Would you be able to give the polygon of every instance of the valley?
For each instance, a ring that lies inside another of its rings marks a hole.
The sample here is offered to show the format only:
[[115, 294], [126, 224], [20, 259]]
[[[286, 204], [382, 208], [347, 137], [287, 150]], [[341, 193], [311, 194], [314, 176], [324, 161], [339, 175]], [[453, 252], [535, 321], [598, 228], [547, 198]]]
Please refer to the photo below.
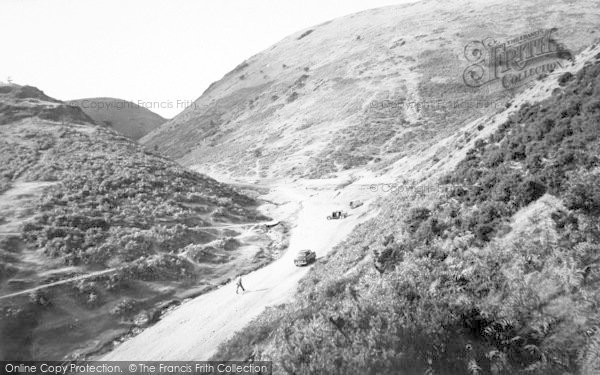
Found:
[[119, 99], [95, 98], [63, 102], [32, 86], [0, 85], [0, 359], [33, 359], [124, 361], [272, 361], [275, 374], [315, 374], [596, 375], [600, 369], [600, 15], [597, 0], [530, 0], [508, 3], [498, 0], [426, 0], [358, 12], [297, 31], [237, 65], [170, 121], [146, 110], [90, 111], [89, 102], [107, 105]]
[[[316, 252], [318, 261], [327, 255], [332, 248], [349, 234], [356, 225], [377, 215], [374, 196], [368, 190], [351, 185], [356, 176], [349, 175], [344, 178], [317, 180], [296, 180], [292, 182], [274, 182], [269, 187], [270, 193], [262, 198], [277, 204], [268, 206], [266, 215], [291, 224], [289, 246], [281, 257], [272, 263], [243, 277], [243, 282], [248, 291], [241, 295], [236, 295], [234, 281], [186, 303], [166, 316], [159, 322], [132, 339], [123, 343], [101, 359], [108, 360], [123, 360], [127, 359], [146, 360], [156, 359], [183, 360], [189, 357], [207, 361], [214, 353], [218, 346], [262, 312], [266, 307], [289, 302], [293, 296], [299, 280], [307, 274], [309, 267], [301, 268], [294, 265], [293, 260], [299, 250], [307, 248]], [[340, 220], [327, 220], [326, 216], [336, 210], [348, 211], [350, 217]], [[349, 201], [360, 201], [366, 204], [356, 209], [349, 208]], [[153, 345], [157, 340], [161, 341], [161, 346]], [[240, 180], [227, 182], [234, 184]]]

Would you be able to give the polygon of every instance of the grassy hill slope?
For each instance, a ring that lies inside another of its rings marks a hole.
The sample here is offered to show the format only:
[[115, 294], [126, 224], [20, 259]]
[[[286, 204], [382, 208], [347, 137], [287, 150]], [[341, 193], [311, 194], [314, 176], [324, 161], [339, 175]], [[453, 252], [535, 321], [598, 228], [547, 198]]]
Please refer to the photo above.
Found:
[[[229, 186], [183, 168], [162, 156], [145, 151], [136, 143], [108, 128], [96, 125], [80, 109], [46, 97], [39, 90], [17, 86], [2, 86], [0, 90], [0, 150], [2, 189], [0, 200], [0, 334], [0, 359], [61, 359], [101, 350], [112, 341], [158, 319], [165, 304], [177, 304], [184, 298], [215, 286], [238, 273], [246, 272], [269, 260], [269, 237], [254, 230], [251, 242], [236, 228], [219, 228], [225, 224], [254, 223], [265, 219], [256, 209], [257, 203]], [[4, 295], [105, 270], [109, 273], [5, 299]]]
[[427, 148], [454, 133], [468, 121], [500, 110], [522, 89], [504, 90], [493, 85], [480, 88], [468, 87], [463, 81], [463, 72], [471, 64], [465, 57], [465, 47], [473, 41], [491, 38], [504, 42], [541, 29], [558, 28], [553, 36], [575, 54], [594, 39], [600, 19], [596, 1], [578, 1], [575, 9], [572, 2], [560, 0], [530, 0], [508, 4], [503, 1], [449, 1], [429, 0], [410, 4], [375, 9], [343, 17], [297, 32], [240, 64], [220, 80], [212, 84], [192, 106], [140, 140], [151, 149], [156, 146], [164, 153], [200, 171], [263, 178], [287, 176], [321, 177], [345, 170], [366, 168], [379, 171], [406, 156]]

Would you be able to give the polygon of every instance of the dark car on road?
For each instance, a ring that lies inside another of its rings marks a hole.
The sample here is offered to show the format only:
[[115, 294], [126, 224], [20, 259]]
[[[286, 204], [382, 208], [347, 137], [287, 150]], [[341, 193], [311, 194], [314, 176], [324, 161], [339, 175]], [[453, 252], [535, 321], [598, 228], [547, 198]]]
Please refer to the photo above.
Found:
[[294, 260], [294, 264], [299, 267], [308, 265], [316, 261], [316, 254], [314, 251], [307, 249], [300, 251]]

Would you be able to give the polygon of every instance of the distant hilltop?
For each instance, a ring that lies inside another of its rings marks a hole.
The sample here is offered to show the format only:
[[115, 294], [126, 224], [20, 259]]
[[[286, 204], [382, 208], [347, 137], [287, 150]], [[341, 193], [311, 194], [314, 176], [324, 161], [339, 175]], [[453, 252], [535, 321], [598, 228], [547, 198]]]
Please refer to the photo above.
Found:
[[76, 106], [80, 108], [90, 117], [99, 124], [105, 125], [134, 140], [138, 140], [167, 121], [167, 120], [143, 106], [132, 102], [121, 99], [104, 97], [98, 98], [88, 98], [68, 101], [68, 104]]

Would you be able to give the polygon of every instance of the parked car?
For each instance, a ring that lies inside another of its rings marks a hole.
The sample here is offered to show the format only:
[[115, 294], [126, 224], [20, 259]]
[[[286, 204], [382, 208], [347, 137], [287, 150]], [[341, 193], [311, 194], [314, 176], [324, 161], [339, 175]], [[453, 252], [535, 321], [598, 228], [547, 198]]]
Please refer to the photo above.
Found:
[[314, 251], [307, 249], [298, 252], [297, 256], [294, 260], [294, 264], [299, 267], [308, 265], [316, 261], [316, 254]]
[[343, 219], [347, 217], [348, 215], [348, 213], [341, 211], [333, 211], [331, 215], [327, 216], [327, 220], [338, 219]]

